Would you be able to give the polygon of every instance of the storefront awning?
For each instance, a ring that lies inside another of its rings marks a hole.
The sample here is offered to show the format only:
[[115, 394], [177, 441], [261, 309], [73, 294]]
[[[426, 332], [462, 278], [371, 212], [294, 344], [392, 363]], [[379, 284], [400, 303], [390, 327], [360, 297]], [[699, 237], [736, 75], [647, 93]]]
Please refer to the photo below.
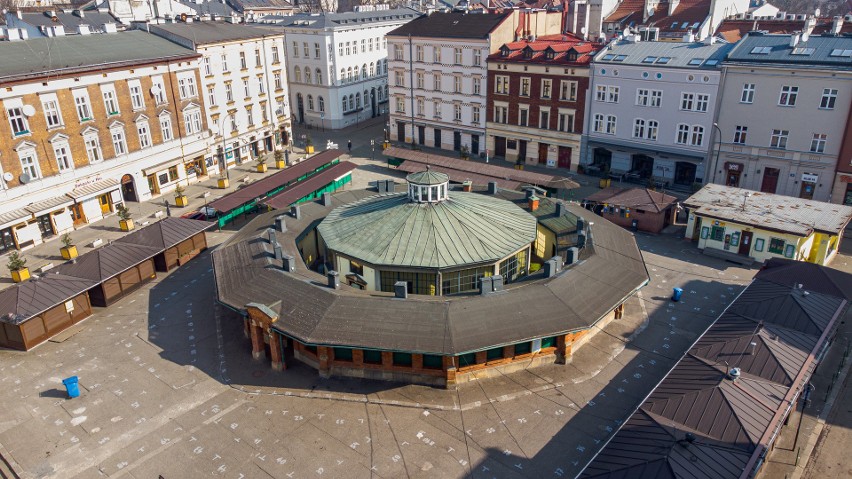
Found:
[[4, 229], [6, 228], [20, 223], [27, 219], [31, 218], [31, 213], [23, 209], [19, 209], [6, 212], [0, 213], [0, 229]]
[[118, 188], [119, 186], [119, 181], [112, 179], [106, 179], [89, 184], [73, 190], [67, 194], [67, 196], [78, 202], [83, 200], [109, 192]]
[[56, 197], [33, 203], [25, 207], [24, 209], [36, 216], [40, 216], [67, 206], [73, 204], [73, 200], [68, 197], [69, 196], [62, 196]]
[[147, 176], [151, 175], [163, 170], [179, 164], [183, 163], [183, 158], [178, 158], [149, 167], [142, 169], [144, 175]]

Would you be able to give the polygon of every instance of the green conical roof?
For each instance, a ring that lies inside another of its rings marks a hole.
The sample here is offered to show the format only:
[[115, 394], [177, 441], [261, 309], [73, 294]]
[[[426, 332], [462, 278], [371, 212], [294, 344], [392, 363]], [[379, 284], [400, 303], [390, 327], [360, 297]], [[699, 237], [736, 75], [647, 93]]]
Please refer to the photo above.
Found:
[[420, 185], [438, 185], [446, 183], [449, 181], [448, 175], [438, 172], [434, 172], [428, 169], [425, 171], [417, 172], [407, 175], [406, 180], [410, 183]]

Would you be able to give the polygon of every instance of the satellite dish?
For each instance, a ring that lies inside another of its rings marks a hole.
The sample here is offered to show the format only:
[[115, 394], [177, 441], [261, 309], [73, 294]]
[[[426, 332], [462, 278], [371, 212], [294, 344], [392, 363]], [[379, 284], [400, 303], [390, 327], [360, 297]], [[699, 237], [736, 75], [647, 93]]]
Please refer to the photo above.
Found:
[[581, 31], [580, 29], [581, 34], [585, 35], [587, 30], [586, 27], [581, 27]]
[[4, 172], [3, 179], [6, 181], [12, 181], [13, 177], [12, 173], [8, 172], [6, 172], [5, 174]]
[[26, 173], [22, 173], [19, 177], [19, 181], [23, 184], [26, 184], [30, 182], [31, 181], [31, 177], [27, 174]]
[[276, 113], [277, 116], [282, 116], [284, 113], [284, 109], [282, 108], [278, 108], [275, 113]]
[[654, 16], [653, 15], [655, 11], [655, 7], [651, 5], [650, 4], [647, 8], [647, 13], [648, 17]]
[[156, 85], [150, 89], [150, 93], [154, 96], [158, 96], [161, 92], [162, 91], [160, 87]]
[[821, 12], [820, 8], [816, 8], [814, 13], [815, 17], [820, 17]]
[[35, 108], [31, 105], [24, 105], [22, 109], [23, 113], [28, 117], [29, 117], [33, 116], [36, 112]]

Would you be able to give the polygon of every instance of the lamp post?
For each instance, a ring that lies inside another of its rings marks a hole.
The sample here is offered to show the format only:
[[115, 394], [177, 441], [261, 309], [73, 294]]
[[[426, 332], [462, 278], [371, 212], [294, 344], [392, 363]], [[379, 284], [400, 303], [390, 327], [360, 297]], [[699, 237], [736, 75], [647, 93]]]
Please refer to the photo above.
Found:
[[747, 199], [751, 196], [752, 196], [752, 193], [748, 191], [744, 193], [744, 199], [743, 203], [742, 210], [745, 211]]
[[323, 132], [325, 131], [324, 128], [324, 113], [325, 112], [321, 113], [321, 127]]
[[220, 121], [219, 130], [220, 136], [222, 139], [222, 153], [220, 166], [223, 170], [220, 174], [224, 180], [223, 184], [220, 180], [220, 188], [227, 188], [229, 184], [229, 172], [227, 164], [226, 155], [226, 140], [224, 134], [224, 126], [226, 121], [229, 117], [233, 118], [233, 114], [229, 113]]
[[712, 174], [711, 179], [711, 183], [715, 183], [716, 176], [717, 172], [720, 153], [720, 149], [722, 140], [722, 134], [721, 130], [718, 125], [715, 121], [712, 125], [717, 132], [715, 161], [714, 161]]

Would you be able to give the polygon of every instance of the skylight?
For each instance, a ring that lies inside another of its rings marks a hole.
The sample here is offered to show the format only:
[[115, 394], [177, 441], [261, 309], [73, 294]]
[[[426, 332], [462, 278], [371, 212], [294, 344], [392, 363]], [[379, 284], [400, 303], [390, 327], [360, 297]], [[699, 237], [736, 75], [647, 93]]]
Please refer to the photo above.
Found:
[[719, 62], [718, 60], [714, 59], [710, 60], [708, 60], [705, 64], [705, 66], [714, 66], [718, 64]]
[[623, 62], [627, 57], [627, 55], [617, 55], [614, 59], [614, 61], [619, 62]]
[[642, 61], [642, 63], [654, 63], [655, 60], [657, 60], [657, 57], [653, 56], [646, 56]]
[[750, 53], [753, 54], [769, 54], [771, 51], [771, 47], [765, 46], [762, 47], [760, 46], [753, 48]]
[[848, 49], [834, 49], [830, 54], [831, 57], [852, 57], [852, 50]]
[[698, 22], [694, 22], [696, 23], [693, 23], [692, 27], [693, 29], [697, 29], [698, 28], [700, 23]]
[[676, 29], [678, 24], [678, 22], [674, 22], [671, 27], [672, 29]]
[[813, 48], [797, 47], [796, 46], [791, 53], [793, 55], [801, 55], [808, 56], [812, 54], [816, 50]]
[[614, 54], [607, 54], [602, 57], [602, 60], [607, 61], [611, 61], [615, 56]]
[[671, 57], [661, 57], [657, 59], [656, 63], [659, 64], [668, 64], [671, 59]]
[[688, 65], [692, 66], [696, 66], [701, 64], [702, 63], [704, 59], [702, 58], [692, 58], [688, 63]]

